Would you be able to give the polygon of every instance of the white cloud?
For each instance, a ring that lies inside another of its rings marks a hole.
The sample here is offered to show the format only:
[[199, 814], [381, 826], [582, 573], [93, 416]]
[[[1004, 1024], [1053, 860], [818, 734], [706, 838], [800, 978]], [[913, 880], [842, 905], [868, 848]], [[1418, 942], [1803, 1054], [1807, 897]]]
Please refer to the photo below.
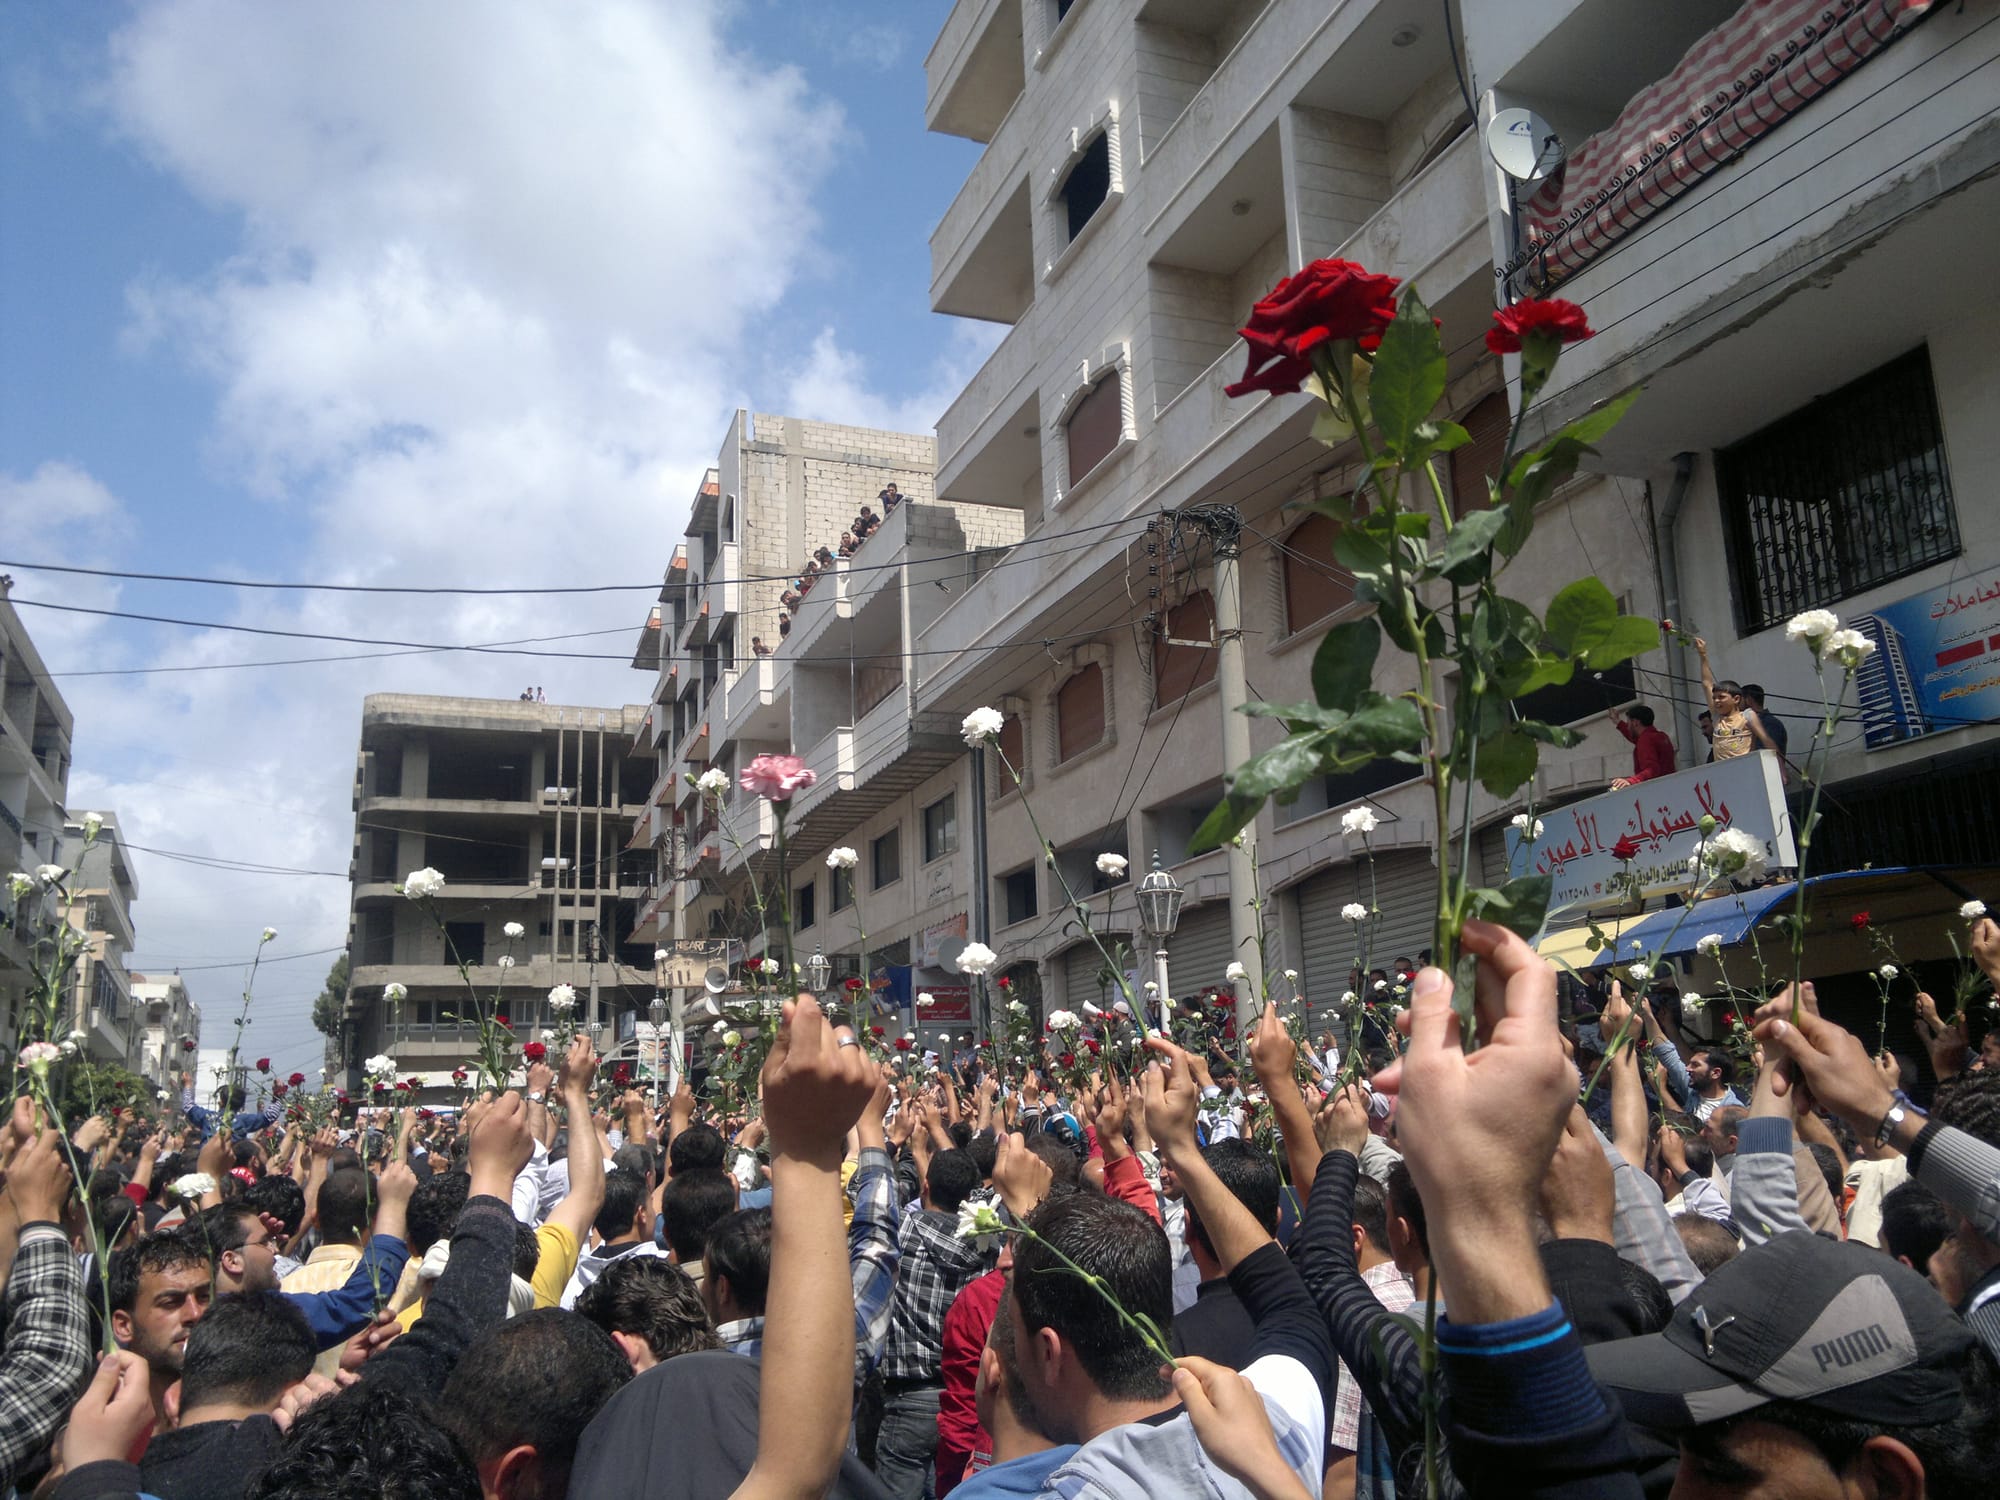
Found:
[[[134, 278], [127, 349], [198, 371], [217, 391], [212, 456], [269, 499], [268, 536], [258, 548], [270, 574], [383, 584], [641, 582], [664, 566], [702, 468], [711, 461], [760, 327], [817, 252], [814, 194], [847, 135], [842, 114], [792, 70], [761, 67], [728, 45], [722, 0], [481, 5], [476, 12], [378, 1], [312, 8], [223, 0], [168, 0], [134, 11], [114, 37], [96, 102], [115, 130], [194, 197], [243, 226], [231, 255], [192, 279]], [[539, 599], [186, 593], [174, 613], [278, 628], [419, 641], [478, 641], [612, 629], [550, 649], [611, 653], [613, 663], [434, 654], [295, 669], [67, 680], [78, 723], [78, 798], [118, 807], [135, 842], [289, 866], [344, 868], [352, 832], [348, 793], [362, 695], [385, 690], [508, 695], [539, 681], [552, 702], [608, 704], [644, 698], [650, 683], [621, 664], [649, 601], [643, 594]], [[346, 932], [342, 882], [221, 875], [141, 855], [140, 958], [229, 955], [268, 923], [289, 952], [338, 944]], [[893, 407], [894, 425], [928, 428], [950, 396], [944, 384], [899, 404], [870, 395], [858, 362], [827, 339], [812, 355], [826, 389], [793, 383], [800, 410], [833, 418]], [[180, 634], [147, 659], [157, 665], [328, 655], [367, 648], [216, 633]], [[226, 971], [195, 992], [220, 1036], [237, 976]]]
[[926, 371], [923, 386], [903, 396], [887, 396], [861, 356], [843, 346], [832, 328], [821, 328], [788, 382], [784, 397], [785, 410], [806, 411], [833, 421], [928, 434], [1008, 331], [1003, 325], [953, 319], [947, 346]]

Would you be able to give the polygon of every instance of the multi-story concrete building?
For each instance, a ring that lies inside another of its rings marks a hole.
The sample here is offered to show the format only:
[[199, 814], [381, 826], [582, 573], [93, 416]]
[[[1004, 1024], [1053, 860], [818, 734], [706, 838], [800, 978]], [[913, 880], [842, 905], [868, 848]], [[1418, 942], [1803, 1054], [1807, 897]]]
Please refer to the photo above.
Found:
[[[521, 701], [381, 694], [365, 699], [355, 776], [349, 990], [344, 1014], [343, 1063], [350, 1072], [377, 1052], [395, 1057], [399, 1071], [441, 1086], [474, 1051], [473, 1002], [458, 968], [462, 960], [482, 1002], [492, 1002], [523, 1041], [550, 1023], [546, 994], [558, 982], [573, 985], [582, 1002], [578, 1018], [615, 1032], [652, 997], [652, 942], [634, 938], [635, 916], [652, 880], [651, 853], [627, 848], [652, 781], [653, 761], [644, 752], [646, 709], [563, 706]], [[435, 903], [440, 921], [398, 889], [406, 874], [427, 866], [443, 873], [447, 885]], [[384, 1005], [384, 988], [394, 982], [408, 989], [400, 1006]], [[509, 923], [521, 924], [522, 938], [506, 937]]]
[[94, 1059], [133, 1068], [147, 1019], [135, 1006], [126, 959], [135, 943], [131, 905], [139, 897], [136, 876], [114, 812], [91, 814], [102, 821], [95, 838], [87, 838], [83, 813], [65, 824], [65, 849], [74, 852], [74, 871], [70, 883], [69, 922], [84, 939], [73, 975], [69, 1027], [86, 1033], [85, 1049]]
[[[60, 861], [74, 718], [8, 597], [12, 579], [0, 576], [0, 874]], [[10, 1047], [17, 1033], [18, 1009], [31, 984], [31, 944], [23, 940], [21, 925], [35, 918], [38, 907], [28, 904], [7, 911], [0, 925], [0, 1029]]]
[[180, 1074], [193, 1070], [191, 1064], [200, 1047], [201, 1009], [193, 1003], [179, 974], [156, 977], [135, 972], [130, 975], [132, 1000], [143, 1024], [133, 1068], [157, 1088], [169, 1088], [178, 1098]]

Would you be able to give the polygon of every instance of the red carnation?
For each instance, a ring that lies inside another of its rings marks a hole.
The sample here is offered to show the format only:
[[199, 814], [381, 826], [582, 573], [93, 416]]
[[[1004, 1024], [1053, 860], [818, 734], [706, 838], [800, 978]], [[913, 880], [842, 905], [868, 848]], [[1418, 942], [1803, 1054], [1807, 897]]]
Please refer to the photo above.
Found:
[[181, 1045], [184, 1052], [194, 1052], [196, 1043], [191, 1039], [184, 1038]]
[[522, 1051], [524, 1059], [531, 1063], [541, 1062], [545, 1058], [547, 1050], [545, 1045], [538, 1041], [531, 1041], [523, 1045]]
[[258, 1058], [255, 1065], [257, 1070], [264, 1073], [270, 1072], [270, 1058]]
[[412, 1085], [408, 1080], [395, 1082], [394, 1089], [397, 1091], [407, 1092], [412, 1089]]
[[885, 1028], [879, 1025], [870, 1027], [870, 1031], [873, 1036], [880, 1037], [885, 1035]]
[[1548, 339], [1560, 346], [1592, 337], [1595, 331], [1589, 328], [1585, 311], [1578, 304], [1562, 299], [1526, 299], [1494, 313], [1495, 326], [1487, 331], [1485, 339], [1489, 351], [1495, 354], [1522, 353], [1525, 340]]
[[424, 1121], [428, 1121], [434, 1119], [435, 1115], [433, 1111], [427, 1108], [420, 1108], [417, 1113], [417, 1119]]
[[896, 1039], [895, 1045], [897, 1050], [906, 1052], [910, 1050], [912, 1045], [911, 1038], [907, 1036], [901, 1036]]
[[1347, 340], [1372, 347], [1395, 316], [1396, 278], [1372, 273], [1346, 260], [1320, 259], [1282, 281], [1253, 307], [1249, 323], [1239, 331], [1250, 349], [1244, 378], [1224, 389], [1230, 398], [1259, 391], [1281, 394], [1297, 392], [1313, 370], [1309, 351], [1328, 341]]
[[864, 987], [861, 979], [857, 977], [850, 977], [844, 981], [843, 988], [850, 993], [858, 993]]
[[1058, 1058], [1059, 1065], [1066, 1068], [1073, 1067], [1077, 1061], [1073, 1052], [1066, 1052]]
[[1006, 976], [1002, 976], [997, 980], [998, 987], [1004, 990], [1012, 988], [1012, 980]]
[[377, 1082], [372, 1085], [372, 1092], [376, 1095], [386, 1094], [388, 1090], [387, 1086], [383, 1083]]
[[507, 1017], [503, 1015], [497, 1015], [495, 1018], [495, 1024], [503, 1028], [511, 1030], [511, 1024]]
[[301, 1072], [293, 1072], [286, 1081], [290, 1086], [295, 1087], [304, 1085], [307, 1081], [305, 1075]]
[[1637, 857], [1640, 852], [1640, 844], [1629, 833], [1621, 836], [1613, 846], [1611, 851], [1615, 857], [1622, 862], [1628, 862]]
[[468, 1074], [464, 1068], [460, 1068], [453, 1071], [451, 1077], [455, 1082], [462, 1083], [467, 1080]]
[[1866, 911], [1861, 911], [1854, 914], [1850, 919], [1851, 927], [1856, 931], [1864, 930], [1871, 925], [1870, 913]]
[[1096, 1038], [1085, 1038], [1083, 1043], [1090, 1052], [1095, 1056], [1101, 1052], [1101, 1044]]

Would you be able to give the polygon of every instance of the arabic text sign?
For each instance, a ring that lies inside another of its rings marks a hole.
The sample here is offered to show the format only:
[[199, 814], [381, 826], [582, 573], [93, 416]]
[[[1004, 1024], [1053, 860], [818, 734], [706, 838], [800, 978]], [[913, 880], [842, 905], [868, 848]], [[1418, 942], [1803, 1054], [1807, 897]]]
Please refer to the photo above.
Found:
[[1771, 867], [1796, 867], [1797, 859], [1777, 757], [1761, 751], [1588, 798], [1543, 815], [1543, 836], [1529, 844], [1518, 830], [1508, 829], [1506, 841], [1509, 875], [1546, 874], [1553, 880], [1549, 909], [1578, 911], [1625, 904], [1631, 899], [1633, 882], [1646, 897], [1689, 889], [1689, 859], [1701, 846], [1700, 819], [1714, 815], [1719, 828], [1737, 828], [1761, 840]]
[[1955, 580], [1856, 617], [1850, 624], [1873, 640], [1878, 650], [1861, 665], [1857, 685], [1866, 743], [1871, 749], [2000, 718], [2000, 570]]

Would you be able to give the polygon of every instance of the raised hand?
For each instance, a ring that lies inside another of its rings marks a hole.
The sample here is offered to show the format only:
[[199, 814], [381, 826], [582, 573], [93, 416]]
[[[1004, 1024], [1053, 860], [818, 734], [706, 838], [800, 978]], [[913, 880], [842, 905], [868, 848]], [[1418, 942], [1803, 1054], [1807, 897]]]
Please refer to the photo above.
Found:
[[1143, 1045], [1159, 1058], [1146, 1071], [1143, 1092], [1146, 1124], [1160, 1151], [1171, 1159], [1197, 1153], [1196, 1121], [1200, 1090], [1195, 1081], [1193, 1066], [1195, 1059], [1184, 1049], [1163, 1038], [1152, 1035]]
[[1315, 1132], [1322, 1151], [1343, 1150], [1358, 1157], [1370, 1134], [1370, 1124], [1366, 1088], [1356, 1082], [1330, 1094], [1315, 1118]]
[[786, 1007], [785, 1019], [762, 1069], [763, 1112], [773, 1154], [837, 1165], [844, 1154], [846, 1134], [857, 1121], [879, 1083], [879, 1069], [845, 1027], [833, 1028], [812, 996], [802, 993]]
[[1026, 1146], [1021, 1133], [1011, 1133], [1000, 1137], [992, 1178], [993, 1184], [1008, 1209], [1019, 1219], [1024, 1219], [1046, 1195], [1053, 1181], [1052, 1168]]

